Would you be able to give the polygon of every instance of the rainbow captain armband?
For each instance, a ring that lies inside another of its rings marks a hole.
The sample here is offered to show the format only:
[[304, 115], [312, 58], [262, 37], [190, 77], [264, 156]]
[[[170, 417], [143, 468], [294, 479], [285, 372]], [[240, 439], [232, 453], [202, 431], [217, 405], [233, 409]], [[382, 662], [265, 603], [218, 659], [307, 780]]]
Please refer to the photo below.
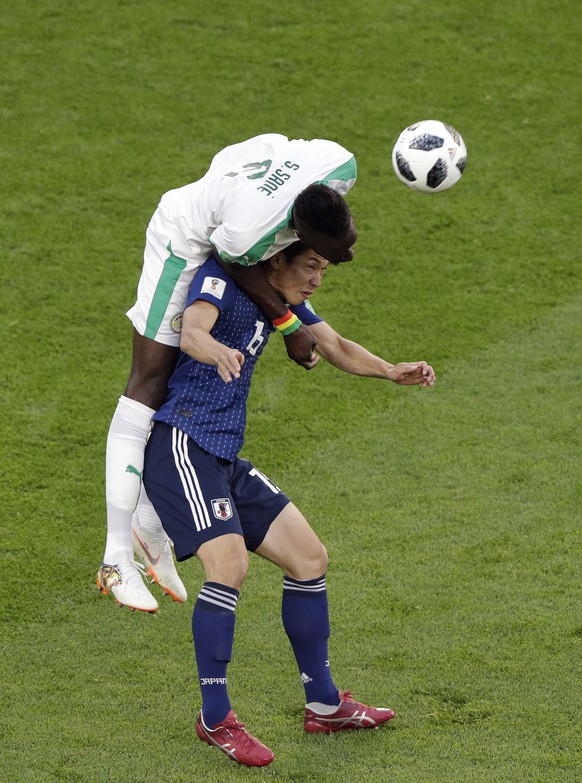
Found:
[[302, 321], [293, 313], [287, 309], [287, 313], [283, 316], [274, 320], [272, 322], [275, 327], [284, 336], [290, 335], [295, 331], [302, 326]]

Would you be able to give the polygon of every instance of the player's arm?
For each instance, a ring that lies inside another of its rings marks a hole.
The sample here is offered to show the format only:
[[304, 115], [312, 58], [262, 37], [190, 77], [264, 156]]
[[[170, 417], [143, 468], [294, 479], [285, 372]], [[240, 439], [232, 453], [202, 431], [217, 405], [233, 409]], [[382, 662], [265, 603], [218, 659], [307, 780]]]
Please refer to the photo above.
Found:
[[356, 342], [344, 338], [324, 321], [310, 326], [318, 341], [316, 351], [328, 362], [339, 369], [352, 374], [389, 380], [401, 385], [415, 385], [432, 386], [436, 380], [433, 369], [424, 361], [409, 363], [404, 362], [394, 365], [375, 355]]
[[[218, 259], [222, 268], [236, 283], [244, 292], [267, 316], [272, 322], [284, 317], [288, 312], [287, 306], [268, 281], [261, 264], [257, 263], [248, 267], [235, 263], [228, 263]], [[313, 352], [317, 341], [310, 328], [302, 324], [291, 333], [283, 335], [289, 357], [306, 369], [311, 369], [317, 364], [318, 358]]]
[[219, 309], [210, 302], [203, 300], [197, 300], [184, 310], [180, 346], [181, 350], [200, 362], [216, 366], [220, 376], [225, 382], [229, 382], [240, 377], [240, 368], [244, 361], [244, 356], [240, 351], [231, 348], [217, 341], [210, 333], [219, 315]]

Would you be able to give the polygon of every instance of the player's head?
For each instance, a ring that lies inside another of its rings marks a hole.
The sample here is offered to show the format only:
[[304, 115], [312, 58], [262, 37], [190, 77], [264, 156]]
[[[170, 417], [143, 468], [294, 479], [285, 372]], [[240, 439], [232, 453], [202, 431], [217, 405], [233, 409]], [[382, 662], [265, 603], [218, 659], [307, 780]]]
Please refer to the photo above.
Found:
[[323, 275], [329, 263], [338, 264], [337, 260], [331, 262], [301, 242], [295, 242], [269, 259], [264, 264], [265, 272], [271, 284], [289, 305], [302, 304], [321, 284]]
[[326, 185], [318, 183], [309, 186], [299, 193], [292, 208], [292, 226], [298, 234], [299, 240], [309, 247], [315, 249], [319, 255], [333, 262], [350, 261], [353, 257], [353, 246], [357, 238], [356, 228], [349, 208], [343, 197], [335, 190]]

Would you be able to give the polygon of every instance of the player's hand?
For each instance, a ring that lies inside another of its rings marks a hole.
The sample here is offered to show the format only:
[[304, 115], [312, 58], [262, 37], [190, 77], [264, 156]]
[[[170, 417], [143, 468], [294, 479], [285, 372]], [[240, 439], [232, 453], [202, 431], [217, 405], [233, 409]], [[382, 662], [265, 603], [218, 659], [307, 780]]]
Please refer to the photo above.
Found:
[[390, 369], [390, 380], [400, 385], [410, 386], [413, 385], [421, 385], [426, 388], [435, 384], [435, 374], [433, 368], [424, 361], [411, 363], [402, 362]]
[[238, 350], [229, 348], [225, 348], [219, 356], [217, 362], [217, 370], [222, 380], [229, 383], [236, 379], [240, 378], [240, 371], [245, 359], [244, 355]]
[[308, 370], [316, 366], [320, 358], [314, 351], [317, 341], [311, 330], [303, 324], [291, 334], [284, 336], [288, 357]]

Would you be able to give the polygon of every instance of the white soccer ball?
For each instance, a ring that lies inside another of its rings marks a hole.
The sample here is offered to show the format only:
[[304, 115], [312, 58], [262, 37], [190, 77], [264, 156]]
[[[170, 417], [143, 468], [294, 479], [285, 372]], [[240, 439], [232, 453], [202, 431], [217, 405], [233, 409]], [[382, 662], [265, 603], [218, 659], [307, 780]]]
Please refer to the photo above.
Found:
[[413, 124], [404, 129], [395, 144], [392, 153], [392, 164], [397, 177], [402, 183], [419, 192], [432, 193], [447, 190], [459, 180], [465, 169], [467, 154], [466, 146], [461, 136], [455, 128], [443, 122], [435, 120], [425, 120]]

